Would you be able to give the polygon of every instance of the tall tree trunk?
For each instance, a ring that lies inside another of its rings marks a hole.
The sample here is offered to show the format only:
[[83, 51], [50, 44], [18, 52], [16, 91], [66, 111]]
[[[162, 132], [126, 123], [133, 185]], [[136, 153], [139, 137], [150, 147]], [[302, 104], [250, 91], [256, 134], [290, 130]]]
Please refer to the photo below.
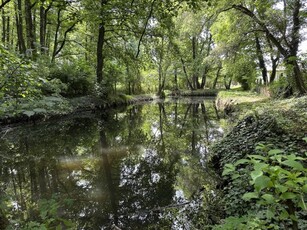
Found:
[[220, 72], [222, 68], [221, 64], [218, 68], [217, 73], [216, 71], [216, 76], [213, 83], [213, 87], [211, 88], [216, 89], [216, 84], [217, 86], [218, 79], [220, 75]]
[[287, 62], [291, 67], [293, 71], [294, 72], [292, 72], [296, 87], [300, 93], [301, 94], [306, 94], [307, 92], [307, 88], [304, 81], [297, 59], [298, 47], [299, 47], [300, 39], [301, 20], [300, 17], [300, 9], [302, 8], [302, 4], [300, 0], [295, 0], [293, 6], [293, 10], [292, 19], [293, 23], [292, 28], [291, 35], [290, 54], [288, 58], [287, 56]]
[[105, 27], [103, 22], [102, 21], [99, 25], [99, 32], [97, 46], [97, 67], [96, 71], [97, 77], [97, 83], [101, 83], [101, 82], [103, 79], [104, 60], [103, 50], [105, 39]]
[[277, 58], [271, 57], [272, 69], [272, 71], [270, 77], [270, 83], [274, 82], [275, 78], [276, 78], [276, 74], [278, 63], [279, 57]]
[[[277, 68], [280, 58], [280, 53], [279, 51], [275, 51], [273, 48], [271, 41], [268, 39], [267, 38], [267, 42], [270, 49], [270, 55], [272, 71], [270, 75], [270, 83], [274, 82], [275, 78], [276, 78], [276, 74]], [[276, 53], [276, 56], [274, 56], [274, 53]]]
[[191, 89], [189, 90], [193, 90], [194, 89], [192, 83], [190, 82], [188, 74], [186, 68], [185, 63], [182, 57], [181, 59], [182, 67], [187, 81], [188, 87]]
[[[98, 35], [97, 48], [97, 53], [96, 51], [97, 59], [97, 65], [96, 69], [97, 83], [101, 83], [102, 79], [103, 81], [104, 61], [104, 54], [103, 50], [105, 41], [105, 32], [106, 34], [105, 25], [103, 18], [99, 25]], [[103, 10], [104, 6], [107, 2], [107, 0], [101, 0], [100, 4], [101, 10], [101, 16], [103, 16]]]
[[267, 69], [265, 63], [263, 52], [261, 48], [261, 46], [259, 38], [257, 34], [255, 34], [256, 51], [258, 59], [259, 65], [259, 67], [262, 73], [262, 76], [264, 84], [267, 85], [268, 81]]
[[174, 88], [177, 92], [178, 88], [178, 77], [177, 70], [178, 72], [177, 67], [175, 67], [174, 74], [174, 81], [175, 87]]
[[47, 18], [48, 12], [51, 8], [54, 1], [55, 0], [52, 0], [46, 8], [42, 5], [40, 7], [40, 34], [39, 38], [40, 42], [40, 46], [41, 54], [47, 54], [47, 50], [48, 50], [46, 38], [47, 38]]
[[45, 54], [46, 52], [45, 53], [46, 49], [45, 51], [46, 46], [45, 42], [46, 38], [46, 21], [47, 17], [46, 19], [45, 8], [42, 6], [40, 6], [40, 38], [39, 36], [40, 40], [40, 46], [41, 54]]
[[194, 35], [192, 38], [192, 54], [193, 64], [193, 68], [192, 79], [193, 89], [197, 89], [199, 88], [198, 75], [196, 68], [196, 64], [195, 61], [196, 63], [197, 51], [197, 39]]
[[32, 6], [30, 0], [25, 0], [25, 16], [26, 26], [27, 44], [27, 50], [29, 51], [29, 55], [33, 58], [35, 58], [36, 54], [35, 56], [35, 35], [33, 19], [32, 10]]
[[[2, 43], [5, 44], [6, 38], [6, 32], [7, 34], [6, 27], [6, 18], [4, 9], [2, 7], [1, 11], [2, 17]], [[3, 4], [3, 0], [2, 0], [2, 4]]]
[[22, 2], [21, 0], [17, 0], [17, 8], [15, 5], [15, 12], [16, 24], [17, 30], [18, 44], [19, 52], [25, 54], [26, 52], [26, 47], [23, 32], [23, 23], [22, 6]]
[[61, 24], [61, 22], [60, 17], [61, 19], [61, 13], [62, 9], [60, 8], [59, 7], [57, 14], [57, 23], [55, 33], [54, 42], [52, 55], [51, 62], [54, 62], [55, 60], [57, 50], [58, 42], [59, 32]]
[[206, 84], [207, 79], [207, 75], [209, 71], [209, 67], [207, 66], [205, 66], [202, 76], [202, 80], [200, 85], [199, 88], [200, 89], [204, 89]]
[[225, 75], [224, 77], [224, 85], [226, 90], [230, 90], [232, 81], [232, 77], [230, 77], [227, 81], [227, 77]]
[[6, 31], [6, 44], [9, 45], [10, 43], [10, 16], [7, 16], [6, 24], [7, 22]]

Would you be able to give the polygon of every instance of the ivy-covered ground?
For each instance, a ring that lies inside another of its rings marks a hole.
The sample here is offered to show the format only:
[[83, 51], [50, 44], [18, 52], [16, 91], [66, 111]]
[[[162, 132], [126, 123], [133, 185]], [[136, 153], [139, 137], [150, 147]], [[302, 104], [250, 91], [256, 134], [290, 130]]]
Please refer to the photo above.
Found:
[[220, 188], [223, 192], [220, 205], [224, 207], [224, 214], [220, 217], [221, 223], [215, 229], [307, 229], [306, 196], [307, 171], [306, 166], [307, 142], [307, 97], [276, 100], [252, 93], [236, 91], [220, 92], [217, 101], [218, 107], [223, 110], [225, 117], [225, 122], [230, 127], [226, 136], [212, 148], [211, 164], [218, 172], [221, 178]]

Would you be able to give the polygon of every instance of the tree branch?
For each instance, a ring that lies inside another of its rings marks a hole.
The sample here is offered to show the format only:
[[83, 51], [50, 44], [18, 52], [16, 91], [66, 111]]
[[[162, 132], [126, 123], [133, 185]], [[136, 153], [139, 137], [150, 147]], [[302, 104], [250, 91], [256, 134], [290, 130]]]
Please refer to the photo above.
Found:
[[233, 5], [232, 8], [235, 9], [248, 16], [257, 24], [262, 28], [267, 35], [267, 36], [278, 49], [283, 56], [286, 57], [289, 55], [287, 50], [283, 47], [276, 37], [272, 34], [264, 22], [259, 19], [252, 11], [245, 7], [241, 5]]
[[78, 22], [78, 21], [76, 22], [70, 27], [65, 31], [63, 40], [61, 44], [61, 45], [57, 51], [56, 51], [54, 56], [55, 56], [60, 53], [60, 52], [64, 46], [67, 40], [66, 39], [68, 33], [72, 31], [75, 26]]
[[146, 31], [148, 24], [149, 21], [151, 17], [153, 12], [154, 4], [156, 0], [153, 0], [151, 4], [151, 6], [149, 14], [146, 21], [145, 26], [144, 28], [141, 36], [138, 43], [138, 48], [137, 52], [136, 57], [137, 58], [140, 52], [140, 47], [141, 43]]
[[2, 9], [5, 5], [11, 1], [12, 0], [6, 0], [5, 2], [4, 0], [0, 6], [0, 9]]

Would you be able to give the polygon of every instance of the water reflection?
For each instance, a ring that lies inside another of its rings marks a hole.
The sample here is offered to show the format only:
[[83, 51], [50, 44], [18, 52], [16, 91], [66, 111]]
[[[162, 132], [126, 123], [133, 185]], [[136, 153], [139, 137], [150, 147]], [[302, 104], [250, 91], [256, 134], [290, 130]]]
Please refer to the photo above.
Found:
[[219, 125], [219, 118], [212, 100], [201, 99], [193, 103], [178, 101], [132, 106], [120, 111], [110, 111], [69, 118], [57, 121], [6, 130], [0, 141], [1, 188], [3, 212], [12, 214], [6, 216], [11, 222], [16, 221], [23, 224], [20, 228], [30, 223], [48, 223], [47, 227], [75, 225], [75, 229], [109, 229], [113, 224], [123, 229], [169, 229], [192, 228], [200, 224], [208, 224], [212, 219], [210, 212], [206, 211], [206, 205], [214, 201], [214, 193], [215, 181], [214, 174], [205, 167], [208, 145], [222, 135]]

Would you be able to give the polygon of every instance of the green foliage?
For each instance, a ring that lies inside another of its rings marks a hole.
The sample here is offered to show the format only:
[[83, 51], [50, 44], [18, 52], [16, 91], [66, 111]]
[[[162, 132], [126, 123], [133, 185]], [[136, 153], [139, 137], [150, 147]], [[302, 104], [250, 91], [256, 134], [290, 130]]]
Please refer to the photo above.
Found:
[[16, 105], [21, 98], [34, 97], [40, 94], [40, 90], [39, 89], [40, 83], [37, 79], [35, 74], [33, 74], [37, 66], [32, 62], [18, 55], [8, 51], [1, 47], [0, 52], [0, 67], [0, 100], [14, 100]]
[[[60, 65], [55, 66], [51, 68], [48, 78], [49, 82], [59, 85], [58, 89], [61, 89], [60, 93], [65, 96], [70, 96], [68, 97], [76, 96], [87, 95], [92, 91], [94, 87], [95, 77], [93, 71], [93, 69], [84, 62], [80, 61], [79, 62], [67, 63]], [[61, 83], [64, 83], [68, 88], [61, 86]], [[61, 82], [57, 81], [60, 80]]]
[[[249, 181], [249, 187], [242, 188], [244, 194], [241, 198], [245, 201], [255, 203], [255, 208], [248, 208], [250, 215], [260, 218], [258, 213], [263, 213], [259, 221], [266, 223], [265, 227], [259, 229], [276, 229], [277, 225], [271, 226], [266, 225], [269, 223], [283, 224], [286, 228], [292, 227], [294, 230], [298, 223], [303, 224], [300, 218], [301, 212], [306, 212], [307, 177], [307, 170], [305, 165], [307, 153], [306, 151], [304, 156], [300, 156], [296, 153], [286, 152], [284, 150], [276, 149], [271, 145], [259, 144], [256, 148], [257, 154], [250, 155], [245, 159], [239, 160], [232, 164], [226, 164], [222, 176], [230, 177], [232, 186], [237, 187], [243, 184], [246, 179], [246, 175], [248, 175]], [[242, 218], [232, 217], [225, 222], [225, 226], [231, 226], [232, 223], [241, 223]], [[218, 229], [231, 229], [229, 228], [215, 228]]]
[[20, 219], [16, 219], [11, 222], [7, 228], [9, 230], [18, 228], [19, 229], [25, 230], [60, 229], [75, 229], [75, 223], [65, 218], [61, 217], [60, 210], [67, 206], [72, 206], [72, 200], [65, 200], [61, 201], [58, 197], [54, 196], [53, 198], [49, 199], [42, 199], [36, 204], [28, 204], [31, 206], [31, 210], [27, 212], [23, 212]]
[[240, 230], [244, 230], [248, 229], [252, 230], [267, 229], [279, 229], [279, 227], [275, 224], [266, 222], [266, 221], [261, 219], [257, 216], [253, 215], [245, 215], [247, 216], [237, 217], [229, 217], [223, 220], [223, 223], [219, 225], [214, 226], [212, 230], [235, 230], [233, 229]]
[[289, 81], [286, 77], [282, 77], [276, 81], [273, 82], [270, 86], [270, 92], [272, 97], [275, 98], [284, 98], [288, 97], [293, 94], [292, 93], [291, 85]]
[[67, 113], [73, 110], [66, 99], [59, 96], [44, 96], [39, 98], [29, 98], [21, 99], [19, 104], [13, 104], [9, 101], [7, 101], [1, 105], [0, 116], [2, 119], [7, 118], [18, 117], [22, 116], [31, 117], [35, 115], [49, 116], [50, 115], [59, 115]]

